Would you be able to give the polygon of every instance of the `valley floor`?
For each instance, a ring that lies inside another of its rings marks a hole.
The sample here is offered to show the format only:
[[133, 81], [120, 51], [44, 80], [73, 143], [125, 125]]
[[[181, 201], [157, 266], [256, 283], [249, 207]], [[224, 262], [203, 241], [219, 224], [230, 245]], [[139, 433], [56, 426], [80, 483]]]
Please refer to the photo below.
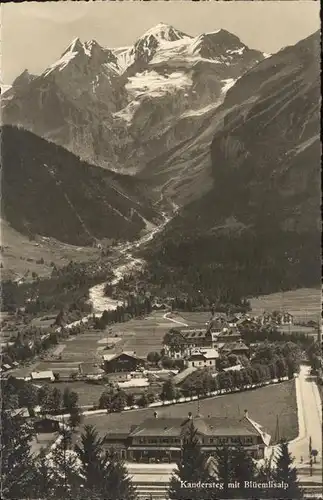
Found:
[[304, 321], [315, 320], [317, 321], [321, 315], [321, 288], [301, 288], [294, 290], [270, 294], [252, 298], [250, 301], [253, 314], [258, 315], [262, 314], [265, 311], [286, 310], [296, 318]]

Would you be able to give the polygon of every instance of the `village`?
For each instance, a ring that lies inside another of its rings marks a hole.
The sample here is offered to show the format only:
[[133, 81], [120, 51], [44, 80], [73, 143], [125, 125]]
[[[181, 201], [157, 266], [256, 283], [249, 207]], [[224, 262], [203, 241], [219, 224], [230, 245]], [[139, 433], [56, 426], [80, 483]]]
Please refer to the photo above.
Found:
[[8, 500], [323, 500], [322, 399], [323, 395], [322, 316], [319, 189], [320, 155], [320, 23], [318, 2], [261, 2], [139, 2], [79, 2], [75, 14], [72, 2], [45, 4], [4, 2], [1, 94], [2, 194], [0, 258], [1, 292], [0, 310], [1, 346], [1, 498]]
[[[105, 438], [104, 446], [126, 462], [140, 491], [146, 492], [147, 475], [156, 474], [163, 463], [168, 471], [179, 458], [182, 437], [191, 421], [200, 430], [203, 448], [211, 458], [219, 445], [241, 443], [255, 460], [261, 461], [270, 455], [282, 436], [292, 442], [297, 439], [300, 429], [297, 419], [298, 389], [305, 380], [304, 364], [308, 365], [307, 347], [317, 340], [321, 341], [321, 332], [314, 316], [294, 316], [286, 311], [265, 311], [261, 314], [221, 312], [196, 312], [178, 311], [167, 305], [155, 301], [150, 314], [121, 323], [110, 324], [98, 330], [99, 317], [92, 314], [69, 323], [54, 315], [37, 319], [32, 326], [40, 328], [37, 340], [45, 345], [33, 359], [18, 363], [5, 354], [10, 352], [9, 342], [3, 345], [4, 355], [1, 376], [4, 381], [14, 379], [31, 385], [39, 395], [45, 393], [32, 408], [20, 408], [27, 419], [33, 418], [37, 438], [33, 444], [34, 453], [39, 453], [52, 447], [58, 432], [70, 410], [62, 404], [71, 392], [75, 397], [83, 425], [93, 424]], [[304, 446], [297, 453], [298, 467], [303, 463]], [[316, 371], [312, 365], [311, 372], [316, 379], [321, 378], [321, 367]], [[10, 321], [4, 320], [3, 325], [9, 329]], [[157, 468], [154, 472], [149, 469], [153, 464]], [[315, 450], [320, 448], [315, 439]], [[166, 487], [159, 484], [157, 491]]]
[[[258, 317], [247, 313], [228, 314], [224, 313], [186, 313], [186, 317], [195, 317], [190, 325], [184, 321], [180, 314], [158, 304], [152, 314], [142, 320], [132, 320], [125, 324], [109, 326], [103, 332], [96, 330], [95, 323], [88, 318], [56, 327], [63, 335], [62, 340], [40, 355], [34, 369], [28, 370], [34, 364], [28, 361], [25, 366], [20, 366], [17, 361], [9, 360], [6, 351], [14, 342], [2, 342], [4, 357], [1, 369], [2, 377], [6, 374], [37, 383], [52, 383], [98, 381], [107, 377], [120, 388], [145, 389], [170, 377], [176, 386], [180, 385], [196, 370], [207, 369], [215, 378], [220, 371], [239, 370], [249, 363], [256, 346], [266, 341], [276, 341], [278, 335], [296, 336], [321, 337], [318, 325], [313, 319], [306, 323], [286, 312], [267, 312]], [[40, 340], [46, 346], [51, 333], [54, 317], [45, 317], [45, 321], [37, 321], [42, 328]], [[197, 324], [195, 318], [208, 318], [208, 322]], [[28, 348], [33, 349], [33, 339], [28, 342]]]

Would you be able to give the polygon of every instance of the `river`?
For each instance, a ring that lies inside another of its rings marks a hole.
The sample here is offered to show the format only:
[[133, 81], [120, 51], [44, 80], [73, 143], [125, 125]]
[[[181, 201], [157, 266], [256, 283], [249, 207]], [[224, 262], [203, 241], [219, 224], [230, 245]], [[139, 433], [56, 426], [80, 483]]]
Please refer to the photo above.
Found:
[[[163, 214], [164, 218], [163, 222], [158, 226], [154, 226], [150, 224], [146, 226], [148, 231], [139, 239], [133, 242], [128, 242], [120, 244], [116, 247], [116, 249], [120, 255], [118, 264], [116, 266], [113, 270], [115, 277], [111, 283], [116, 284], [126, 275], [133, 271], [143, 269], [146, 263], [144, 259], [137, 258], [132, 255], [133, 251], [138, 249], [146, 244], [157, 236], [164, 228], [172, 218], [174, 214], [171, 216]], [[104, 291], [106, 282], [93, 286], [89, 291], [89, 300], [92, 305], [94, 314], [102, 314], [104, 310], [115, 310], [118, 305], [122, 305], [122, 302], [116, 300], [104, 295]], [[177, 213], [178, 207], [174, 206], [174, 213]]]

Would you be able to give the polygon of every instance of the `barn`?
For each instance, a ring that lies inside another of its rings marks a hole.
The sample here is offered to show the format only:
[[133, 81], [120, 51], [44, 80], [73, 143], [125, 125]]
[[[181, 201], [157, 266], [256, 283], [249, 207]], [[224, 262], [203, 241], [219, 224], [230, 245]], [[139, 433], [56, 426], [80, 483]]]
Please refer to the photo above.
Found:
[[120, 353], [108, 354], [103, 355], [103, 362], [104, 369], [106, 373], [123, 372], [130, 372], [139, 370], [145, 367], [146, 360], [137, 356], [135, 352], [124, 351]]

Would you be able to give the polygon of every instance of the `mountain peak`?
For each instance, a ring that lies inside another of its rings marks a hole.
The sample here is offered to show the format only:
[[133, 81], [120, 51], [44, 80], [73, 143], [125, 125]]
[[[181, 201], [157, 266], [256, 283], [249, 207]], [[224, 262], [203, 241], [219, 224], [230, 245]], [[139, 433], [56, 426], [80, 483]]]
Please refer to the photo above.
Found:
[[239, 37], [230, 32], [226, 30], [221, 28], [212, 32], [207, 32], [200, 35], [200, 38], [207, 38], [211, 39], [225, 43], [231, 42], [241, 43]]
[[80, 38], [76, 37], [72, 42], [67, 48], [64, 52], [63, 55], [69, 52], [77, 52], [83, 49], [83, 45], [80, 39]]
[[241, 55], [247, 48], [237, 36], [224, 29], [219, 29], [215, 31], [204, 33], [196, 38], [191, 46], [193, 54], [198, 54], [202, 57], [212, 59], [216, 59], [227, 54], [236, 54]]
[[155, 26], [146, 31], [142, 37], [140, 37], [141, 39], [146, 38], [152, 36], [160, 40], [169, 41], [174, 41], [188, 36], [183, 32], [164, 22], [160, 22]]
[[22, 86], [29, 83], [36, 78], [36, 76], [29, 73], [28, 69], [26, 69], [13, 81], [12, 86], [13, 87], [17, 87]]
[[83, 42], [79, 38], [75, 38], [63, 53], [59, 60], [49, 67], [43, 74], [45, 76], [49, 75], [53, 70], [57, 69], [61, 71], [67, 67], [72, 61], [86, 65], [90, 63], [95, 65], [99, 65], [103, 63], [116, 63], [116, 58], [111, 50], [102, 48], [95, 39]]
[[192, 37], [168, 24], [161, 22], [144, 33], [136, 42], [131, 52], [134, 56], [135, 60], [139, 60], [147, 62], [153, 57], [158, 49], [166, 43], [179, 41], [192, 38]]

